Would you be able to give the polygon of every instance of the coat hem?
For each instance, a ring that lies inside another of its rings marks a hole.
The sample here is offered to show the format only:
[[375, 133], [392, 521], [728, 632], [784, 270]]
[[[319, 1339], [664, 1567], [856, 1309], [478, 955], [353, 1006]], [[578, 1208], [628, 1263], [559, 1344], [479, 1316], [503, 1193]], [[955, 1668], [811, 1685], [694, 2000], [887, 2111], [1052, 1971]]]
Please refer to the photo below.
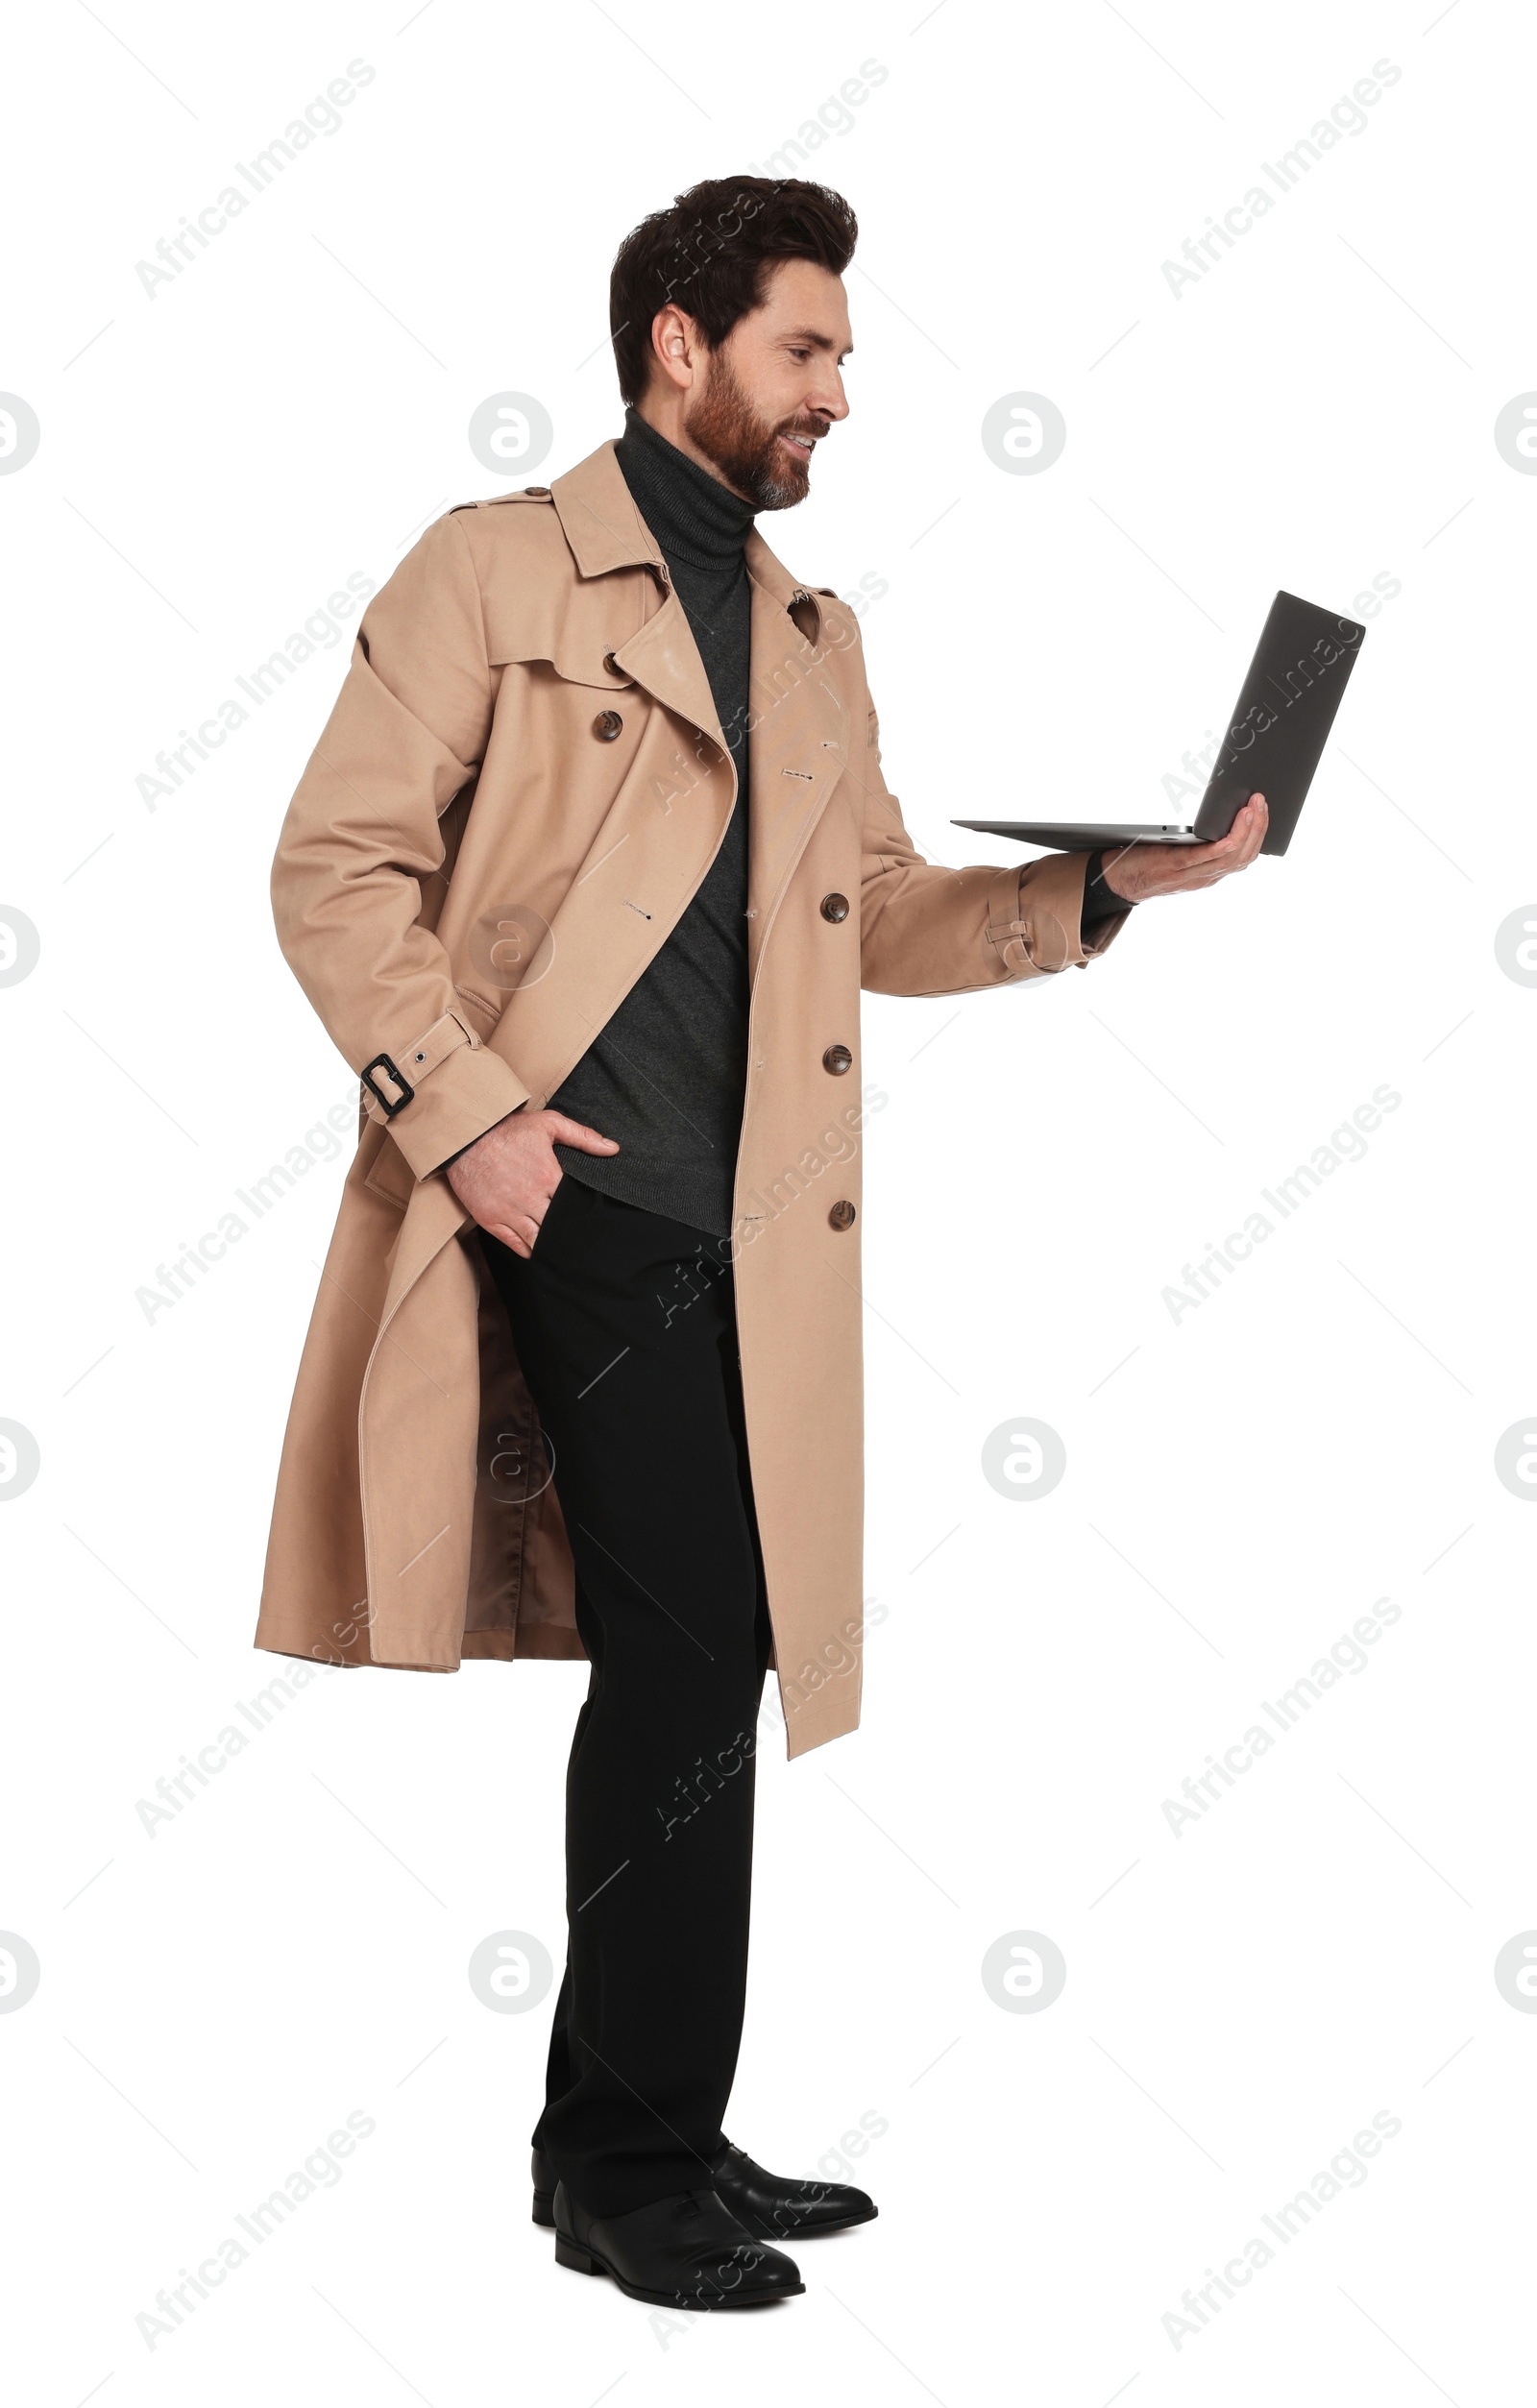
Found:
[[502, 1629], [465, 1633], [462, 1649], [464, 1659], [510, 1661], [557, 1661], [587, 1662], [586, 1653], [576, 1633], [555, 1624], [513, 1631]]
[[452, 1672], [460, 1668], [457, 1657], [391, 1659], [347, 1649], [309, 1638], [310, 1626], [302, 1622], [290, 1624], [261, 1623], [253, 1643], [256, 1650], [345, 1668], [399, 1668], [425, 1671]]
[[[313, 1626], [305, 1620], [262, 1619], [253, 1643], [256, 1650], [346, 1668], [372, 1667], [434, 1672], [456, 1672], [464, 1661], [588, 1661], [577, 1634], [555, 1625], [466, 1632], [459, 1652], [438, 1655], [425, 1652], [389, 1656], [313, 1640]], [[355, 1625], [366, 1646], [366, 1608], [356, 1609]]]

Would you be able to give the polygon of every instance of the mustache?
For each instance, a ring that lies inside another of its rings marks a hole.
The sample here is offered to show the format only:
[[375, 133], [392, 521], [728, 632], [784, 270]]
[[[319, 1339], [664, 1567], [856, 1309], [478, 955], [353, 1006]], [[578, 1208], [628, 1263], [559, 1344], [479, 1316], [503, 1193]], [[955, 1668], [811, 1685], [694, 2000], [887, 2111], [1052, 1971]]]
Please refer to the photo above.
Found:
[[817, 419], [811, 421], [793, 421], [784, 423], [776, 429], [776, 433], [816, 441], [823, 441], [831, 429], [832, 421]]

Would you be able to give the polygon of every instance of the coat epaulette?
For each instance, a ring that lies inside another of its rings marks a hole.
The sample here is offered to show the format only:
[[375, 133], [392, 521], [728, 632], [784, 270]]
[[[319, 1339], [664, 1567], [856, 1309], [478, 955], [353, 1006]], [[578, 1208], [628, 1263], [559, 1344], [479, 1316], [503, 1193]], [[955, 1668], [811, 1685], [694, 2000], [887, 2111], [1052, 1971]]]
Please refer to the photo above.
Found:
[[549, 501], [552, 499], [551, 489], [540, 485], [526, 488], [487, 498], [481, 498], [453, 506], [449, 515], [453, 515], [462, 510], [484, 508], [527, 500]]

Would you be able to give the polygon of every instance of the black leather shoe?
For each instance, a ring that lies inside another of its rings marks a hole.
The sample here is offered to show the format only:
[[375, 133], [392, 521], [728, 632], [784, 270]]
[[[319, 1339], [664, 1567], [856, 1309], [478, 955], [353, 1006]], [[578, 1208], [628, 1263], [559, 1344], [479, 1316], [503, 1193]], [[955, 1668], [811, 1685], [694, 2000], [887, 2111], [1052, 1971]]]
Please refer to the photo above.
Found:
[[[868, 2195], [854, 2187], [813, 2180], [801, 2182], [769, 2174], [740, 2150], [725, 2141], [709, 2170], [713, 2188], [732, 2214], [755, 2236], [782, 2242], [814, 2237], [873, 2220], [879, 2212]], [[533, 2222], [546, 2227], [553, 2225], [554, 2174], [541, 2151], [532, 2152]]]
[[587, 2274], [607, 2274], [627, 2297], [647, 2304], [699, 2310], [748, 2307], [802, 2294], [805, 2288], [793, 2261], [759, 2241], [732, 2215], [713, 2190], [691, 2190], [613, 2218], [589, 2217], [558, 2184], [552, 2201], [556, 2263]]
[[799, 2181], [767, 2172], [739, 2148], [725, 2141], [710, 2167], [710, 2181], [734, 2215], [752, 2232], [761, 2238], [786, 2244], [840, 2230], [875, 2219], [879, 2212], [869, 2196], [860, 2189], [815, 2178]]

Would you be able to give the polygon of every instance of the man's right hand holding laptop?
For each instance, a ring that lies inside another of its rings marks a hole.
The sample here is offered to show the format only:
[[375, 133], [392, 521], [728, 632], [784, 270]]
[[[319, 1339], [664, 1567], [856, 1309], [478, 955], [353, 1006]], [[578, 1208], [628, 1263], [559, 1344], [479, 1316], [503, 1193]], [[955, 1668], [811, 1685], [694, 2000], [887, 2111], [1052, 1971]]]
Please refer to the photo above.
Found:
[[1104, 849], [1100, 875], [1103, 886], [1125, 902], [1137, 903], [1153, 897], [1204, 888], [1250, 864], [1260, 849], [1268, 825], [1268, 810], [1264, 795], [1256, 792], [1241, 807], [1227, 836], [1209, 843], [1193, 845], [1134, 842], [1118, 849]]

